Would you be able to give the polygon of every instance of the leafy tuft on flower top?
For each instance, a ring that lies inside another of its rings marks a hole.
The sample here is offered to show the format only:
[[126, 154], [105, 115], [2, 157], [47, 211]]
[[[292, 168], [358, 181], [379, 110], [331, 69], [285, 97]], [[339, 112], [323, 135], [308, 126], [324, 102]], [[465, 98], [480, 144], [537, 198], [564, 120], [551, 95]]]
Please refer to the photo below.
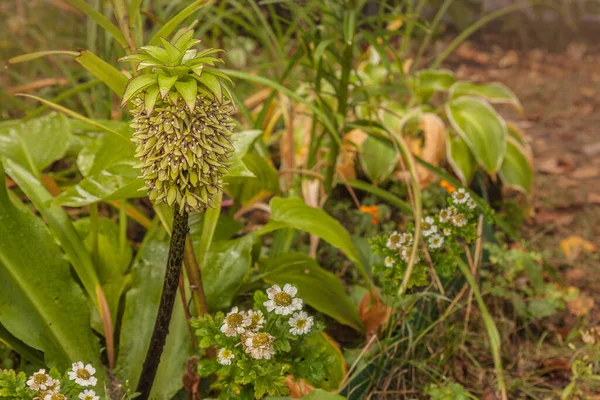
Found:
[[121, 61], [138, 62], [137, 68], [142, 74], [132, 78], [127, 84], [121, 106], [131, 103], [133, 135], [132, 139], [137, 146], [136, 155], [142, 162], [140, 166], [151, 200], [156, 203], [177, 204], [180, 212], [201, 211], [214, 205], [216, 196], [222, 191], [222, 177], [228, 170], [228, 159], [233, 150], [231, 135], [235, 125], [230, 115], [233, 110], [230, 93], [221, 81], [229, 79], [225, 74], [214, 68], [215, 64], [223, 61], [213, 55], [223, 50], [219, 49], [198, 50], [191, 48], [201, 42], [193, 37], [194, 30], [187, 30], [177, 33], [170, 42], [161, 38], [162, 46], [144, 46], [138, 53], [123, 57]]

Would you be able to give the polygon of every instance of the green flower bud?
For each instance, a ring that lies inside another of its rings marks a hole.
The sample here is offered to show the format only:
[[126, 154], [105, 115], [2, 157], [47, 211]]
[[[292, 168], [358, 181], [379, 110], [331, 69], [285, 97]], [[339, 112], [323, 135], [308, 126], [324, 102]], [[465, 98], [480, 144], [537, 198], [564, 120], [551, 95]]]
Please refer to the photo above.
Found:
[[211, 49], [199, 53], [191, 48], [200, 41], [193, 39], [193, 31], [189, 30], [176, 36], [171, 43], [161, 39], [164, 47], [149, 46], [141, 48], [140, 53], [127, 56], [122, 60], [139, 62], [138, 69], [152, 68], [152, 73], [140, 75], [130, 80], [123, 96], [123, 106], [131, 101], [132, 127], [134, 131], [132, 139], [137, 146], [135, 156], [141, 160], [142, 177], [146, 182], [150, 200], [157, 204], [162, 203], [178, 207], [179, 212], [201, 211], [214, 206], [216, 196], [222, 191], [222, 178], [228, 169], [228, 159], [233, 150], [231, 137], [235, 124], [230, 115], [233, 109], [228, 91], [221, 83], [221, 78], [229, 79], [224, 74], [210, 67], [220, 60], [210, 55], [221, 50]]

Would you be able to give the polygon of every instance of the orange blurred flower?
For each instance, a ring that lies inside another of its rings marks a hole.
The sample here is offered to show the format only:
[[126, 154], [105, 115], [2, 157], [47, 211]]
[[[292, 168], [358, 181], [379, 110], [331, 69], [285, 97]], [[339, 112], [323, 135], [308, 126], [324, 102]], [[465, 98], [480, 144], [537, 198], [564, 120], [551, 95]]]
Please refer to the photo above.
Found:
[[379, 218], [379, 206], [373, 205], [375, 206], [366, 206], [362, 205], [361, 207], [360, 205], [360, 211], [363, 213], [371, 214], [372, 218], [371, 220], [371, 224], [374, 225], [378, 224]]
[[454, 192], [456, 189], [452, 184], [445, 180], [441, 180], [439, 185], [446, 189], [447, 192], [450, 193]]

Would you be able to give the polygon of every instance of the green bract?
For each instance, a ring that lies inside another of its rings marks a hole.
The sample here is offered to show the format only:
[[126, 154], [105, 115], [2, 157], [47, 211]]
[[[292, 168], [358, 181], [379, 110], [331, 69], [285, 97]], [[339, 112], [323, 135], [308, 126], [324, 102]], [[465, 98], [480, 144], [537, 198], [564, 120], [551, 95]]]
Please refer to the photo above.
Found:
[[190, 48], [201, 42], [193, 37], [193, 30], [188, 30], [176, 35], [171, 42], [161, 39], [163, 47], [153, 46], [141, 47], [142, 52], [124, 57], [120, 60], [138, 62], [138, 71], [150, 68], [152, 72], [129, 79], [121, 106], [131, 102], [131, 112], [134, 118], [131, 127], [135, 130], [132, 139], [137, 144], [136, 155], [142, 162], [139, 166], [149, 192], [150, 200], [157, 203], [177, 204], [180, 212], [201, 211], [213, 205], [215, 196], [222, 190], [222, 177], [228, 170], [228, 159], [233, 150], [231, 135], [235, 125], [230, 115], [233, 109], [229, 93], [220, 80], [230, 78], [211, 67], [222, 61], [212, 55], [222, 50], [210, 49], [200, 52]]

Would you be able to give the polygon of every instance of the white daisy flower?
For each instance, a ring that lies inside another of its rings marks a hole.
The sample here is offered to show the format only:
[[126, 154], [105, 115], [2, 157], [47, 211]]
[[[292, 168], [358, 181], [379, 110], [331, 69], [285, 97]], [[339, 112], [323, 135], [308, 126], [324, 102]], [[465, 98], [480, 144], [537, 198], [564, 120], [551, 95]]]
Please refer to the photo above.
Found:
[[64, 394], [56, 392], [57, 393], [46, 393], [43, 398], [43, 400], [67, 400], [67, 398]]
[[443, 230], [443, 234], [446, 236], [450, 236], [452, 234], [452, 230], [449, 228], [444, 228]]
[[457, 227], [462, 227], [466, 225], [468, 221], [464, 214], [457, 214], [452, 217], [452, 224]]
[[228, 337], [233, 337], [237, 335], [245, 332], [244, 320], [245, 316], [243, 312], [238, 312], [238, 306], [232, 308], [230, 312], [226, 316], [221, 327], [221, 331]]
[[434, 225], [434, 220], [432, 217], [428, 216], [422, 220], [422, 225], [423, 235], [427, 237], [427, 236], [431, 236], [432, 234], [436, 233], [438, 229], [436, 225]]
[[285, 284], [282, 291], [279, 285], [274, 285], [266, 290], [269, 300], [263, 303], [269, 313], [273, 311], [277, 314], [282, 315], [289, 315], [296, 311], [302, 310], [302, 299], [294, 297], [298, 292], [297, 288], [289, 284]]
[[87, 387], [88, 386], [95, 386], [97, 382], [97, 378], [93, 376], [96, 371], [94, 367], [90, 364], [84, 365], [82, 361], [72, 364], [72, 370], [68, 372], [69, 379], [74, 381], [81, 386]]
[[[412, 249], [408, 248], [404, 248], [400, 253], [401, 259], [406, 263], [408, 263], [410, 259], [410, 256]], [[421, 260], [417, 252], [414, 263], [417, 263]]]
[[83, 392], [78, 395], [79, 399], [84, 400], [99, 400], [99, 396], [96, 396], [96, 395], [95, 391], [91, 390], [84, 390], [84, 392]]
[[41, 369], [29, 377], [26, 383], [31, 390], [44, 392], [48, 390], [48, 387], [54, 384], [53, 380], [50, 376], [45, 373], [45, 369]]
[[311, 329], [313, 325], [313, 316], [309, 316], [306, 312], [302, 311], [300, 312], [294, 313], [292, 318], [290, 318], [288, 322], [291, 327], [290, 333], [294, 335], [300, 335], [307, 334]]
[[252, 358], [257, 359], [265, 359], [269, 360], [275, 353], [273, 347], [273, 342], [275, 337], [266, 332], [262, 332], [249, 335], [245, 340], [245, 351], [250, 354]]
[[218, 353], [218, 362], [222, 365], [231, 365], [233, 357], [234, 358], [235, 358], [234, 353], [230, 349], [222, 348], [221, 348]]
[[450, 212], [449, 208], [444, 208], [446, 209], [442, 209], [439, 214], [439, 218], [440, 222], [445, 223], [449, 221], [452, 216], [451, 212]]
[[46, 392], [49, 394], [54, 393], [58, 393], [60, 390], [60, 381], [57, 379], [53, 379], [52, 377], [48, 383], [47, 382], [46, 388]]
[[385, 267], [392, 268], [394, 264], [394, 260], [393, 257], [389, 256], [384, 259], [384, 263]]
[[442, 246], [444, 242], [444, 238], [440, 235], [436, 233], [429, 238], [429, 247], [433, 249], [437, 249], [441, 247]]
[[477, 205], [473, 198], [469, 198], [466, 204], [469, 209], [474, 209], [478, 206]]
[[402, 246], [400, 244], [401, 239], [401, 235], [396, 231], [394, 231], [388, 238], [386, 246], [390, 249], [396, 249]]
[[407, 232], [400, 235], [400, 242], [399, 242], [401, 247], [406, 247], [411, 246], [413, 241], [413, 237], [412, 233]]
[[255, 332], [261, 329], [265, 323], [265, 319], [263, 313], [259, 310], [256, 311], [252, 310], [248, 310], [245, 314], [243, 323], [247, 330]]
[[469, 193], [466, 192], [464, 188], [460, 188], [452, 193], [452, 197], [455, 203], [459, 204], [463, 204], [468, 201], [470, 197]]

